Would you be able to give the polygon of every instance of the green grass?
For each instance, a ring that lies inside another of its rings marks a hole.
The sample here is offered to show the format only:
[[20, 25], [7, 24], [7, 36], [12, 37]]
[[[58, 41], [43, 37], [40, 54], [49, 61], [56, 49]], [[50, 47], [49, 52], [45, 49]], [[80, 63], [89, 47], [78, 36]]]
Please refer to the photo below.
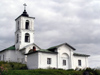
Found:
[[35, 70], [10, 70], [8, 71], [8, 75], [82, 75], [82, 71], [70, 71], [64, 70], [50, 69], [37, 69]]
[[99, 69], [95, 69], [87, 68], [88, 69], [80, 70], [63, 70], [59, 69], [61, 70], [57, 69], [42, 69], [28, 70], [9, 70], [7, 75], [83, 75], [84, 70], [85, 71], [88, 71], [89, 73], [89, 75], [100, 75], [100, 70]]
[[27, 70], [27, 66], [24, 64], [13, 62], [5, 62], [1, 61], [0, 64], [0, 75], [83, 75], [83, 74], [86, 70], [89, 74], [90, 75], [100, 75], [100, 68], [94, 69], [96, 68], [91, 69], [93, 68], [88, 68], [84, 69], [80, 70], [82, 69], [76, 68], [75, 70], [71, 69], [67, 70], [59, 69], [50, 69], [52, 68], [45, 69], [41, 69]]

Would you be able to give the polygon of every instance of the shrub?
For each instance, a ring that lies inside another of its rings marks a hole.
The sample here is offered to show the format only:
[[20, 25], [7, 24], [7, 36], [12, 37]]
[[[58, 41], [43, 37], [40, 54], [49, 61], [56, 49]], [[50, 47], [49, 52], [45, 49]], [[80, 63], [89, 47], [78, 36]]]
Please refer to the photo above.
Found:
[[3, 63], [4, 64], [7, 62], [1, 61], [0, 62], [0, 67]]
[[74, 69], [69, 69], [66, 71], [74, 71]]
[[24, 64], [13, 62], [11, 62], [9, 63], [12, 68], [12, 70], [22, 70], [25, 69], [23, 70], [27, 69], [27, 68], [26, 64]]
[[100, 70], [98, 69], [92, 68], [94, 69], [90, 68], [87, 68], [83, 70], [83, 74], [85, 71], [89, 72], [89, 75], [100, 75]]
[[0, 67], [0, 75], [7, 75], [7, 69], [1, 66]]
[[96, 75], [100, 75], [100, 70], [99, 69], [95, 69], [94, 74]]
[[15, 62], [8, 62], [0, 61], [0, 66], [2, 66], [7, 69], [10, 70], [23, 70], [27, 69], [27, 68], [26, 64], [23, 64]]
[[13, 68], [9, 65], [11, 64], [2, 64], [1, 66], [6, 69], [9, 70], [11, 70]]

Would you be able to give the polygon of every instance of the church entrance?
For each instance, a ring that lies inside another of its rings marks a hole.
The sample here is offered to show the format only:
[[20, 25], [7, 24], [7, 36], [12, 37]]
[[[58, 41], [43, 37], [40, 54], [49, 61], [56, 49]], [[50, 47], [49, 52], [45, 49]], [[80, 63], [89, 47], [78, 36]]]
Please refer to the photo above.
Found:
[[69, 59], [68, 54], [64, 53], [63, 53], [61, 58], [62, 60], [62, 68], [64, 69], [68, 69], [70, 67], [68, 66], [69, 62], [68, 64]]

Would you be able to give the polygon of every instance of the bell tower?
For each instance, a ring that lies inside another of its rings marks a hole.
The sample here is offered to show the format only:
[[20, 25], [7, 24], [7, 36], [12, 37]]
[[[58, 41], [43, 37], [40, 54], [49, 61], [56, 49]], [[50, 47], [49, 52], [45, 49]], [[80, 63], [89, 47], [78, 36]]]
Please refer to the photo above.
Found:
[[18, 17], [15, 19], [16, 23], [16, 27], [15, 36], [15, 46], [16, 50], [19, 50], [25, 47], [26, 46], [31, 44], [34, 43], [34, 21], [35, 17], [29, 17], [29, 16], [26, 11], [26, 4], [24, 4], [24, 10], [22, 14]]

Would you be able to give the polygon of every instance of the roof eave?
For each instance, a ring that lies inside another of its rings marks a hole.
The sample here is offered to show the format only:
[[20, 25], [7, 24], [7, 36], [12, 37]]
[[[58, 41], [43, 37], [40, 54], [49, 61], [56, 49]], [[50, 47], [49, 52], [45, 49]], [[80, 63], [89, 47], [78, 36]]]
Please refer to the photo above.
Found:
[[86, 57], [90, 57], [90, 55], [83, 54], [75, 53], [72, 55], [77, 56], [81, 56]]
[[[21, 16], [18, 16], [15, 20], [15, 22], [18, 18], [23, 17], [27, 17], [25, 16], [19, 15]], [[31, 18], [35, 19], [35, 17], [29, 17], [27, 18]]]
[[57, 54], [59, 53], [57, 52], [51, 52], [39, 51], [35, 51], [30, 53], [24, 54], [27, 55], [39, 52], [46, 53]]

